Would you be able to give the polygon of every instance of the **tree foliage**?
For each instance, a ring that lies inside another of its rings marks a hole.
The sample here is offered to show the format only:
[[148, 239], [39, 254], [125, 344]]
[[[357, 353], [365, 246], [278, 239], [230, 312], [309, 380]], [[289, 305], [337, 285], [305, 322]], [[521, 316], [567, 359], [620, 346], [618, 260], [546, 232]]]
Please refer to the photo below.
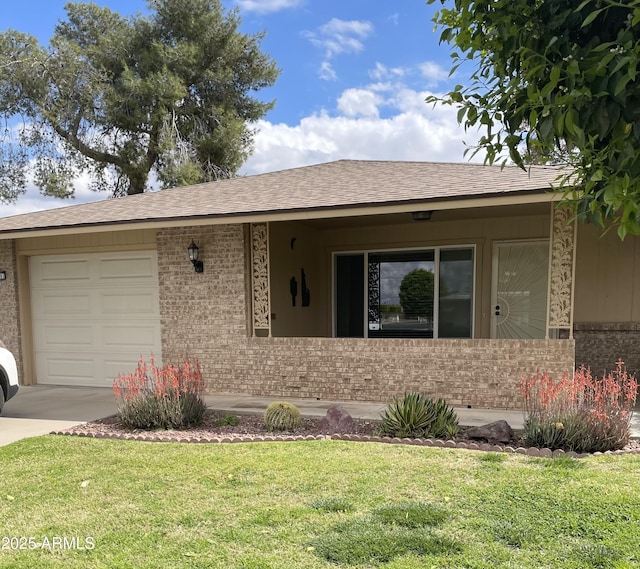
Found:
[[586, 0], [579, 2], [558, 0], [442, 0], [444, 7], [436, 14], [435, 21], [442, 28], [441, 41], [452, 45], [453, 71], [470, 59], [475, 65], [469, 86], [458, 85], [442, 99], [430, 97], [431, 103], [439, 100], [459, 106], [458, 121], [467, 128], [481, 126], [486, 130], [476, 149], [486, 152], [487, 161], [492, 163], [507, 153], [516, 164], [524, 167], [528, 156], [563, 156], [569, 167], [559, 179], [558, 188], [564, 191], [566, 200], [575, 206], [579, 219], [594, 221], [603, 226], [608, 219], [616, 224], [621, 239], [628, 233], [640, 234], [640, 83], [636, 81], [640, 51], [640, 0]]
[[0, 34], [0, 113], [6, 124], [0, 144], [0, 201], [14, 201], [25, 189], [29, 174], [45, 196], [67, 197], [73, 195], [73, 181], [83, 174], [90, 176], [92, 189], [111, 191], [114, 196], [140, 193], [149, 188], [151, 172], [163, 187], [196, 183], [234, 174], [250, 152], [253, 132], [249, 124], [264, 116], [274, 103], [261, 101], [252, 96], [255, 91], [273, 84], [279, 73], [273, 60], [259, 49], [263, 34], [249, 36], [239, 32], [240, 19], [236, 11], [224, 12], [219, 0], [147, 0], [149, 13], [128, 18], [92, 3], [67, 3], [67, 19], [58, 23], [49, 46], [43, 48], [33, 36], [11, 30]]
[[429, 317], [433, 316], [434, 289], [434, 273], [425, 269], [414, 269], [405, 275], [400, 283], [399, 292], [399, 299], [405, 316], [409, 318]]

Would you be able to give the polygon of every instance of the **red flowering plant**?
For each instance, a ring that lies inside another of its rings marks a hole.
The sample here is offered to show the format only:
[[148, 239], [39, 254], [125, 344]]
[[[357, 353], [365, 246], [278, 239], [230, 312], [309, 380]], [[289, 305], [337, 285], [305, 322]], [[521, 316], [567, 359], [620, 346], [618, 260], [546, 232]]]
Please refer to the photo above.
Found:
[[192, 362], [187, 356], [179, 366], [169, 364], [158, 368], [152, 355], [149, 365], [142, 357], [139, 361], [137, 368], [131, 373], [119, 375], [113, 382], [114, 393], [117, 400], [120, 419], [124, 425], [130, 428], [151, 429], [167, 429], [201, 424], [206, 406], [203, 398], [204, 382], [200, 366], [197, 360]]
[[619, 360], [614, 371], [606, 373], [600, 378], [593, 376], [590, 370], [581, 365], [572, 376], [565, 374], [559, 381], [554, 381], [548, 374], [539, 372], [522, 379], [520, 389], [524, 399], [525, 423], [525, 438], [530, 445], [579, 452], [601, 452], [623, 448], [628, 442], [630, 435], [630, 427], [638, 386], [636, 378], [624, 369], [624, 362]]

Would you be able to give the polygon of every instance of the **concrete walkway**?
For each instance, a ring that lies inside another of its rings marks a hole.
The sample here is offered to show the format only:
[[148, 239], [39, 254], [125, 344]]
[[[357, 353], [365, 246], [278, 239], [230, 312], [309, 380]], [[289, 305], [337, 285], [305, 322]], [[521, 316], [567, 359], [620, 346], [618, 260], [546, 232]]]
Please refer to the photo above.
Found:
[[[51, 386], [22, 386], [17, 396], [6, 403], [0, 421], [0, 446], [28, 437], [46, 434], [54, 430], [61, 430], [86, 422], [115, 414], [117, 410], [115, 399], [111, 388], [65, 387]], [[235, 395], [209, 395], [204, 398], [210, 408], [228, 413], [263, 413], [267, 405], [278, 398]], [[523, 412], [491, 409], [476, 409], [456, 408], [461, 426], [477, 426], [501, 419], [506, 420], [515, 430], [523, 427]], [[386, 405], [376, 402], [341, 402], [354, 418], [377, 420]], [[308, 399], [286, 399], [299, 407], [303, 416], [322, 417], [333, 402]], [[635, 413], [632, 423], [632, 436], [640, 439], [640, 413]]]
[[[228, 395], [206, 396], [207, 405], [213, 409], [234, 413], [263, 413], [269, 403], [278, 399], [248, 396]], [[515, 429], [521, 429], [523, 425], [523, 413], [519, 411], [512, 411], [489, 409], [479, 409], [455, 408], [461, 426], [474, 426], [486, 424], [503, 418]], [[378, 420], [385, 407], [385, 403], [373, 402], [349, 402], [340, 402], [354, 418], [369, 420]], [[336, 402], [320, 400], [287, 398], [286, 400], [296, 405], [303, 415], [313, 417], [323, 417], [329, 406]]]

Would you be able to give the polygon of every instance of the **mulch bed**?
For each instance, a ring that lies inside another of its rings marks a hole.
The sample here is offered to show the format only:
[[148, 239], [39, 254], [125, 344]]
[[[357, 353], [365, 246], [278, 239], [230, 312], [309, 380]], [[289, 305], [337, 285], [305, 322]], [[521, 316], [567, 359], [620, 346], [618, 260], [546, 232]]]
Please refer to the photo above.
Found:
[[[451, 440], [434, 439], [385, 437], [377, 435], [378, 422], [372, 421], [356, 420], [356, 428], [347, 433], [327, 433], [320, 428], [320, 418], [303, 417], [301, 428], [288, 432], [270, 432], [266, 430], [262, 415], [251, 414], [233, 414], [238, 420], [238, 425], [222, 425], [221, 420], [230, 414], [207, 410], [201, 426], [178, 430], [155, 430], [129, 429], [120, 422], [117, 415], [79, 425], [68, 429], [51, 432], [57, 435], [70, 435], [86, 437], [159, 442], [205, 443], [225, 443], [283, 441], [318, 440], [325, 439], [412, 445], [512, 453], [541, 457], [550, 457], [563, 456], [580, 458], [591, 455], [564, 451], [527, 447], [521, 438], [515, 438], [507, 444], [494, 444], [488, 441], [472, 441], [465, 437], [464, 427], [456, 438]], [[640, 440], [634, 439], [623, 450], [593, 454], [640, 454]]]

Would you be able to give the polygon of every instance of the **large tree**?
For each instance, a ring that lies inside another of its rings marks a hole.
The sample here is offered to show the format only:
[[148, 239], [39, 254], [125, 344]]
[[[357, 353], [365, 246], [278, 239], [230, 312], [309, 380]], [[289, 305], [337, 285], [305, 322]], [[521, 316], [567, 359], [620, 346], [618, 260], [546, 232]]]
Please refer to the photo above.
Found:
[[558, 187], [576, 208], [579, 218], [604, 225], [607, 219], [616, 224], [621, 239], [628, 233], [640, 234], [640, 82], [636, 81], [640, 57], [640, 0], [442, 0], [443, 6], [434, 19], [442, 28], [441, 41], [453, 45], [454, 70], [469, 60], [473, 66], [470, 85], [456, 87], [441, 100], [460, 106], [458, 120], [467, 128], [481, 126], [486, 130], [476, 149], [486, 152], [488, 162], [499, 160], [506, 152], [515, 163], [524, 167], [528, 157], [562, 156], [567, 163], [569, 174], [559, 179]]
[[67, 3], [67, 19], [58, 23], [49, 46], [43, 48], [33, 36], [11, 30], [0, 34], [0, 113], [5, 122], [0, 145], [0, 201], [15, 201], [31, 179], [44, 194], [65, 198], [73, 195], [73, 183], [80, 175], [89, 175], [93, 189], [110, 191], [114, 196], [140, 193], [148, 189], [152, 172], [162, 188], [200, 182], [233, 175], [250, 153], [253, 132], [250, 124], [263, 116], [274, 104], [254, 98], [255, 91], [273, 84], [279, 72], [273, 60], [259, 49], [263, 34], [246, 35], [239, 32], [240, 20], [237, 11], [225, 12], [218, 0], [147, 0], [149, 13], [127, 18], [92, 3]]
[[411, 271], [404, 276], [399, 287], [399, 301], [405, 317], [415, 319], [423, 317], [427, 318], [433, 316], [434, 288], [434, 273], [425, 269], [418, 268]]

